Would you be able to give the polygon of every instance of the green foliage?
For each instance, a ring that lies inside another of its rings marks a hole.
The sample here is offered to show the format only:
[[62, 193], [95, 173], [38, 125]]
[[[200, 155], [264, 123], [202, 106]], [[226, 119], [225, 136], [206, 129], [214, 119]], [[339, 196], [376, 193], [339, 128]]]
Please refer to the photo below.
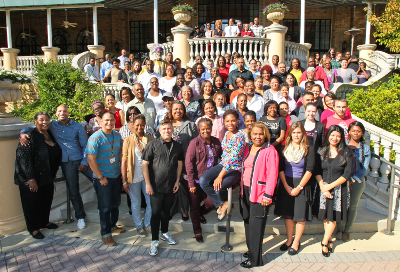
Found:
[[85, 78], [85, 73], [79, 69], [72, 67], [71, 63], [69, 62], [63, 64], [58, 62], [47, 62], [39, 61], [35, 68], [34, 84], [38, 91], [38, 100], [31, 104], [18, 108], [12, 112], [15, 116], [20, 116], [25, 120], [32, 121], [32, 116], [39, 110], [47, 112], [52, 118], [56, 118], [55, 113], [57, 107], [62, 104], [69, 106], [70, 118], [75, 121], [80, 122], [84, 120], [84, 116], [92, 113], [91, 105], [94, 101], [99, 100], [104, 101], [101, 94], [102, 86], [97, 84], [91, 83]]
[[400, 75], [395, 75], [387, 82], [379, 84], [374, 87], [369, 87], [367, 91], [360, 89], [355, 89], [350, 97], [348, 97], [349, 107], [352, 113], [368, 122], [385, 130], [400, 136]]
[[189, 5], [185, 3], [186, 4], [179, 4], [173, 7], [171, 10], [172, 13], [176, 11], [187, 11], [191, 13], [191, 14], [195, 14], [196, 12], [193, 7], [192, 7]]
[[32, 82], [31, 81], [31, 80], [23, 75], [17, 72], [5, 71], [0, 71], [0, 81], [8, 80], [12, 80], [11, 81], [13, 84], [18, 82], [19, 83], [23, 84]]
[[289, 11], [288, 7], [285, 4], [281, 3], [273, 3], [268, 5], [262, 9], [263, 14], [266, 15], [270, 12], [274, 10], [280, 9], [285, 11]]

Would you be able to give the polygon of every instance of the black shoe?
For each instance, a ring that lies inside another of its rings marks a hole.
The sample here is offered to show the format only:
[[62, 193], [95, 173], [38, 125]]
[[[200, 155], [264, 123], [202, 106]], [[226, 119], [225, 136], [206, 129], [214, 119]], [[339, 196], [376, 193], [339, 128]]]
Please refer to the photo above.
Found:
[[243, 257], [248, 259], [250, 257], [250, 253], [248, 250], [247, 252], [243, 254]]
[[200, 223], [203, 224], [207, 224], [207, 221], [204, 216], [200, 216]]
[[293, 240], [292, 242], [289, 246], [287, 245], [285, 244], [287, 243], [282, 244], [280, 248], [281, 251], [285, 251], [289, 249], [289, 247], [291, 247], [293, 243]]
[[[333, 253], [333, 248], [334, 250], [333, 246], [333, 242], [331, 241], [328, 242], [328, 247], [330, 252]], [[332, 244], [332, 248], [331, 249], [330, 244]]]
[[204, 242], [203, 237], [201, 234], [199, 235], [195, 235], [195, 238], [198, 243], [203, 243]]
[[182, 220], [184, 221], [188, 221], [189, 220], [189, 216], [186, 217], [182, 216]]
[[51, 229], [57, 229], [58, 227], [59, 226], [53, 223], [48, 224], [50, 225], [44, 226], [44, 228]]
[[129, 210], [129, 214], [132, 215], [132, 212], [130, 208]]
[[328, 245], [326, 245], [322, 244], [322, 241], [321, 244], [323, 249], [324, 247], [328, 248], [328, 252], [324, 252], [322, 249], [322, 255], [325, 257], [330, 257], [331, 251], [329, 249]]
[[244, 261], [241, 263], [240, 264], [241, 267], [246, 268], [252, 268], [253, 266], [250, 261], [251, 260], [248, 260]]
[[290, 248], [288, 252], [289, 255], [294, 255], [298, 254], [298, 251], [300, 251], [301, 244], [299, 244], [298, 249], [299, 250], [296, 250], [291, 247]]
[[33, 238], [38, 239], [44, 239], [45, 237], [40, 231], [34, 235], [32, 235]]

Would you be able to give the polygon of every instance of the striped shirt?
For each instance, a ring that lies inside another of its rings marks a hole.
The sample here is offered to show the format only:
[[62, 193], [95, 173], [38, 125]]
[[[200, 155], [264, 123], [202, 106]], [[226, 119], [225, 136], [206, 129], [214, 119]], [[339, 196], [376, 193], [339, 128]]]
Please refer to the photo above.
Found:
[[[85, 151], [85, 155], [96, 155], [96, 161], [103, 176], [112, 178], [116, 178], [121, 174], [120, 157], [122, 145], [122, 140], [121, 135], [117, 132], [113, 130], [111, 134], [107, 134], [100, 130], [93, 134], [88, 140]], [[100, 178], [95, 176], [93, 172], [93, 178]]]

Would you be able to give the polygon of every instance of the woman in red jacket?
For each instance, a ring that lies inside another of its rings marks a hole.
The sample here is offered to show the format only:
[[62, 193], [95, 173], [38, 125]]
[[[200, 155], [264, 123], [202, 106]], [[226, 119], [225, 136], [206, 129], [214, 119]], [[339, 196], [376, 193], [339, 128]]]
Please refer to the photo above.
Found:
[[[206, 224], [207, 222], [203, 215], [215, 208], [213, 203], [207, 195], [202, 189], [199, 184], [199, 178], [209, 169], [218, 164], [218, 158], [220, 158], [222, 153], [222, 148], [219, 139], [211, 136], [213, 123], [209, 118], [200, 118], [198, 124], [199, 135], [190, 142], [187, 151], [185, 161], [187, 175], [187, 179], [183, 184], [189, 196], [190, 202], [190, 215], [196, 240], [198, 243], [203, 243], [202, 231], [200, 223]], [[204, 200], [204, 205], [200, 207], [200, 203]]]
[[[312, 211], [311, 207], [312, 199], [311, 187], [309, 181], [313, 172], [315, 161], [315, 155], [313, 146], [309, 146], [307, 134], [302, 122], [295, 122], [290, 127], [280, 163], [279, 176], [281, 181], [278, 188], [277, 199], [275, 207], [275, 214], [282, 216], [285, 220], [285, 224], [287, 236], [287, 242], [281, 245], [280, 250], [285, 251], [289, 249], [288, 255], [296, 255], [300, 249], [300, 240], [305, 228], [306, 221], [312, 221]], [[296, 233], [293, 239], [293, 232], [296, 221]]]
[[267, 216], [277, 182], [278, 175], [279, 157], [275, 147], [269, 144], [269, 131], [267, 126], [261, 122], [255, 122], [249, 130], [249, 139], [253, 144], [245, 148], [242, 170], [241, 195], [242, 199], [241, 204], [241, 209], [244, 222], [247, 246], [249, 250], [243, 256], [249, 259], [241, 263], [241, 267], [249, 268], [263, 265], [262, 256], [262, 245]]

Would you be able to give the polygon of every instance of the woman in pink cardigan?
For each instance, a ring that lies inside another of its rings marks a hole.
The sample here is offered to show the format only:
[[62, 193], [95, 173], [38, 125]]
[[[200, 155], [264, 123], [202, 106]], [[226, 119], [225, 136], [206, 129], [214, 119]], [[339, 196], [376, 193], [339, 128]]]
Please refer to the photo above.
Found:
[[242, 167], [241, 198], [241, 209], [244, 222], [247, 246], [249, 251], [243, 255], [247, 260], [241, 263], [241, 267], [248, 268], [263, 265], [262, 256], [262, 245], [267, 216], [277, 182], [278, 175], [279, 157], [275, 147], [269, 144], [269, 131], [267, 126], [261, 122], [255, 122], [249, 130], [249, 139], [253, 144], [245, 149]]

